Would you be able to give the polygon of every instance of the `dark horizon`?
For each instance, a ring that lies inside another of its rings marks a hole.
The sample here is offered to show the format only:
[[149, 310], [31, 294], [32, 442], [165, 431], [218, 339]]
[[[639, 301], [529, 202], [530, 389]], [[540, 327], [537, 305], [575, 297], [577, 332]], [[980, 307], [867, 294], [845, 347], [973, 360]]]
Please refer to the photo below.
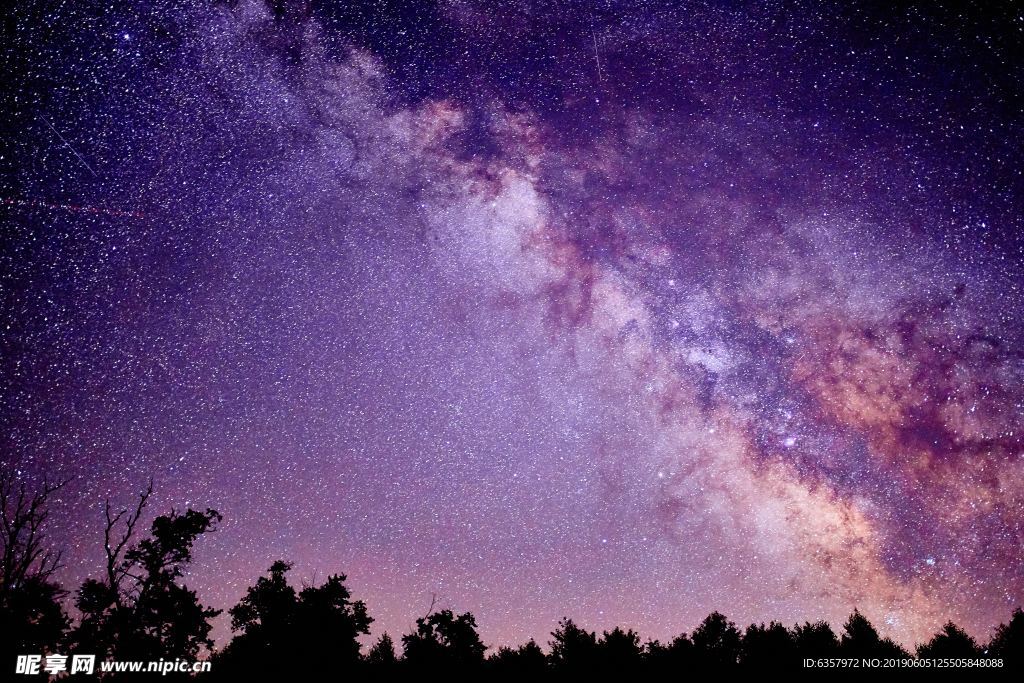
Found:
[[[275, 560], [236, 605], [225, 611], [205, 604], [185, 584], [197, 543], [217, 530], [224, 517], [214, 509], [174, 511], [154, 517], [147, 532], [142, 526], [154, 492], [151, 484], [131, 507], [104, 506], [103, 550], [106, 568], [73, 591], [54, 580], [63, 558], [44, 533], [50, 505], [67, 481], [30, 490], [6, 470], [0, 470], [0, 508], [3, 512], [0, 563], [0, 657], [19, 674], [96, 673], [101, 680], [123, 679], [104, 664], [128, 666], [172, 662], [187, 667], [160, 671], [173, 679], [230, 680], [276, 675], [323, 678], [341, 675], [369, 681], [415, 675], [480, 676], [500, 678], [631, 675], [670, 676], [689, 670], [711, 671], [738, 667], [743, 670], [944, 668], [1017, 669], [1024, 654], [1024, 610], [1018, 607], [1007, 622], [997, 625], [990, 641], [978, 642], [950, 620], [926, 642], [909, 649], [882, 635], [856, 608], [838, 630], [822, 620], [787, 627], [776, 621], [740, 627], [716, 610], [694, 628], [663, 642], [619, 626], [597, 633], [563, 616], [542, 647], [534, 638], [517, 646], [492, 647], [480, 639], [476, 617], [470, 612], [459, 614], [438, 604], [436, 596], [408, 632], [393, 637], [385, 631], [364, 648], [374, 619], [366, 604], [350, 591], [342, 572], [296, 586], [289, 576], [293, 563]], [[219, 645], [213, 639], [213, 619], [229, 616], [232, 637]], [[89, 668], [67, 667], [67, 659], [90, 659]], [[71, 597], [75, 611], [60, 606]]]

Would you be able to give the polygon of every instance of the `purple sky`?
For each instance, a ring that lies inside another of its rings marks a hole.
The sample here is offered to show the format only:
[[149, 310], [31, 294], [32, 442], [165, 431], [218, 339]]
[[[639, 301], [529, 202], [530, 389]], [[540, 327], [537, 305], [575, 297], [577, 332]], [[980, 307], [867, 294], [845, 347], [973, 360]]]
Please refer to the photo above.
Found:
[[594, 630], [621, 624], [662, 639], [691, 628], [715, 608], [737, 621], [843, 619], [856, 605], [885, 633], [913, 644], [951, 618], [982, 639], [1024, 599], [1024, 363], [1021, 342], [1021, 116], [1020, 17], [930, 7], [891, 15], [803, 2], [763, 10], [744, 3], [549, 4], [450, 2], [339, 9], [322, 2], [277, 18], [257, 1], [185, 11], [159, 1], [105, 13], [72, 5], [12, 10], [8, 58], [14, 85], [4, 97], [0, 269], [0, 440], [4, 460], [26, 478], [75, 476], [54, 510], [50, 538], [67, 549], [69, 587], [100, 570], [103, 500], [125, 505], [154, 477], [154, 511], [214, 507], [226, 517], [219, 531], [198, 543], [188, 582], [211, 605], [229, 608], [276, 558], [293, 560], [295, 582], [343, 572], [374, 618], [373, 633], [405, 633], [431, 604], [474, 612], [487, 645], [546, 639], [563, 614]]

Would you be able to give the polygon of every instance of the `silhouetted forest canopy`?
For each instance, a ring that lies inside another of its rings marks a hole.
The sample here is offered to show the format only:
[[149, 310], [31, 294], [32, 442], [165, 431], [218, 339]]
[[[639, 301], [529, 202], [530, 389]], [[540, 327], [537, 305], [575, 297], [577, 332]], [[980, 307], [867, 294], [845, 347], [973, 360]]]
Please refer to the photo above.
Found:
[[[1005, 668], [1019, 665], [1024, 644], [1024, 613], [1018, 607], [987, 643], [980, 643], [952, 622], [912, 652], [880, 634], [865, 616], [855, 609], [838, 631], [824, 621], [786, 626], [776, 621], [740, 627], [716, 611], [691, 630], [668, 641], [646, 640], [633, 630], [588, 631], [568, 617], [562, 619], [543, 646], [533, 640], [516, 647], [489, 648], [479, 637], [475, 615], [431, 607], [409, 632], [397, 638], [385, 633], [368, 647], [360, 646], [373, 621], [365, 604], [350, 594], [344, 573], [328, 576], [323, 582], [296, 587], [289, 579], [290, 563], [277, 559], [229, 610], [232, 638], [220, 648], [210, 639], [211, 620], [223, 611], [204, 605], [182, 580], [198, 540], [215, 530], [222, 517], [216, 510], [176, 512], [156, 516], [145, 533], [140, 526], [152, 493], [152, 484], [130, 508], [118, 509], [106, 503], [104, 526], [96, 535], [106, 561], [72, 593], [53, 579], [63, 565], [59, 549], [51, 548], [45, 535], [48, 499], [64, 485], [45, 483], [33, 490], [0, 470], [0, 503], [3, 509], [0, 615], [4, 666], [9, 676], [19, 654], [89, 653], [101, 660], [163, 660], [211, 658], [211, 672], [200, 675], [203, 680], [384, 679], [409, 676], [473, 676], [520, 680], [531, 676], [556, 678], [626, 674], [657, 678], [676, 677], [686, 672], [737, 667], [751, 669], [796, 669], [807, 659], [858, 658], [1003, 659]], [[100, 674], [98, 668], [93, 677], [113, 681], [133, 674]], [[187, 678], [190, 674], [174, 673], [164, 678]]]

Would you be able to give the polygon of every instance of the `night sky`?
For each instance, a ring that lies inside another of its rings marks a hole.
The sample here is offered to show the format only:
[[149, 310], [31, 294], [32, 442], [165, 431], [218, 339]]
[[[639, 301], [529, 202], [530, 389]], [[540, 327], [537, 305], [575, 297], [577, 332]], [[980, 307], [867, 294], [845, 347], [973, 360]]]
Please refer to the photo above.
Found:
[[[984, 640], [1024, 599], [1024, 223], [1022, 219], [1024, 10], [1009, 3], [920, 3], [887, 9], [843, 3], [493, 2], [338, 3], [86, 2], [70, 0], [5, 7], [0, 103], [0, 457], [26, 481], [74, 477], [54, 505], [48, 537], [66, 551], [66, 586], [101, 572], [103, 500], [126, 506], [154, 478], [153, 513], [213, 506], [226, 517], [217, 533], [199, 540], [186, 582], [210, 605], [230, 608], [276, 558], [293, 560], [296, 584], [342, 571], [375, 620], [373, 633], [403, 634], [431, 605], [475, 613], [485, 644], [544, 641], [562, 615], [597, 630], [618, 624], [661, 639], [690, 629], [715, 608], [739, 623], [827, 619], [838, 627], [855, 605], [886, 634], [913, 645], [950, 618]], [[222, 616], [216, 633], [221, 646], [230, 634]]]

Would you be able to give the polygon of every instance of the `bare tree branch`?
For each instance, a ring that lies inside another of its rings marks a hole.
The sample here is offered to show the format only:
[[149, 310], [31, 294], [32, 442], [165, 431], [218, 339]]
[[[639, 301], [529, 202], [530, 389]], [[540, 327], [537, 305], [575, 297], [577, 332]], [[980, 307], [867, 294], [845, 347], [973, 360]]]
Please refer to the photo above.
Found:
[[432, 592], [432, 597], [430, 605], [426, 613], [423, 618], [424, 620], [428, 618], [433, 612], [436, 604], [437, 598], [437, 594]]
[[[121, 583], [125, 577], [134, 577], [131, 573], [132, 563], [123, 558], [125, 549], [132, 538], [136, 527], [153, 492], [153, 482], [151, 478], [147, 490], [140, 494], [138, 503], [132, 513], [126, 508], [113, 514], [109, 499], [105, 503], [104, 549], [106, 557], [106, 566], [107, 582], [118, 608], [123, 606]], [[123, 518], [124, 522], [123, 533], [116, 537], [114, 531]]]
[[6, 468], [0, 468], [0, 603], [6, 600], [11, 591], [29, 581], [48, 581], [53, 574], [62, 567], [62, 553], [45, 547], [44, 528], [49, 516], [48, 503], [52, 495], [66, 485], [70, 479], [52, 483], [45, 479], [38, 489], [30, 490], [26, 482], [16, 482], [15, 473]]

